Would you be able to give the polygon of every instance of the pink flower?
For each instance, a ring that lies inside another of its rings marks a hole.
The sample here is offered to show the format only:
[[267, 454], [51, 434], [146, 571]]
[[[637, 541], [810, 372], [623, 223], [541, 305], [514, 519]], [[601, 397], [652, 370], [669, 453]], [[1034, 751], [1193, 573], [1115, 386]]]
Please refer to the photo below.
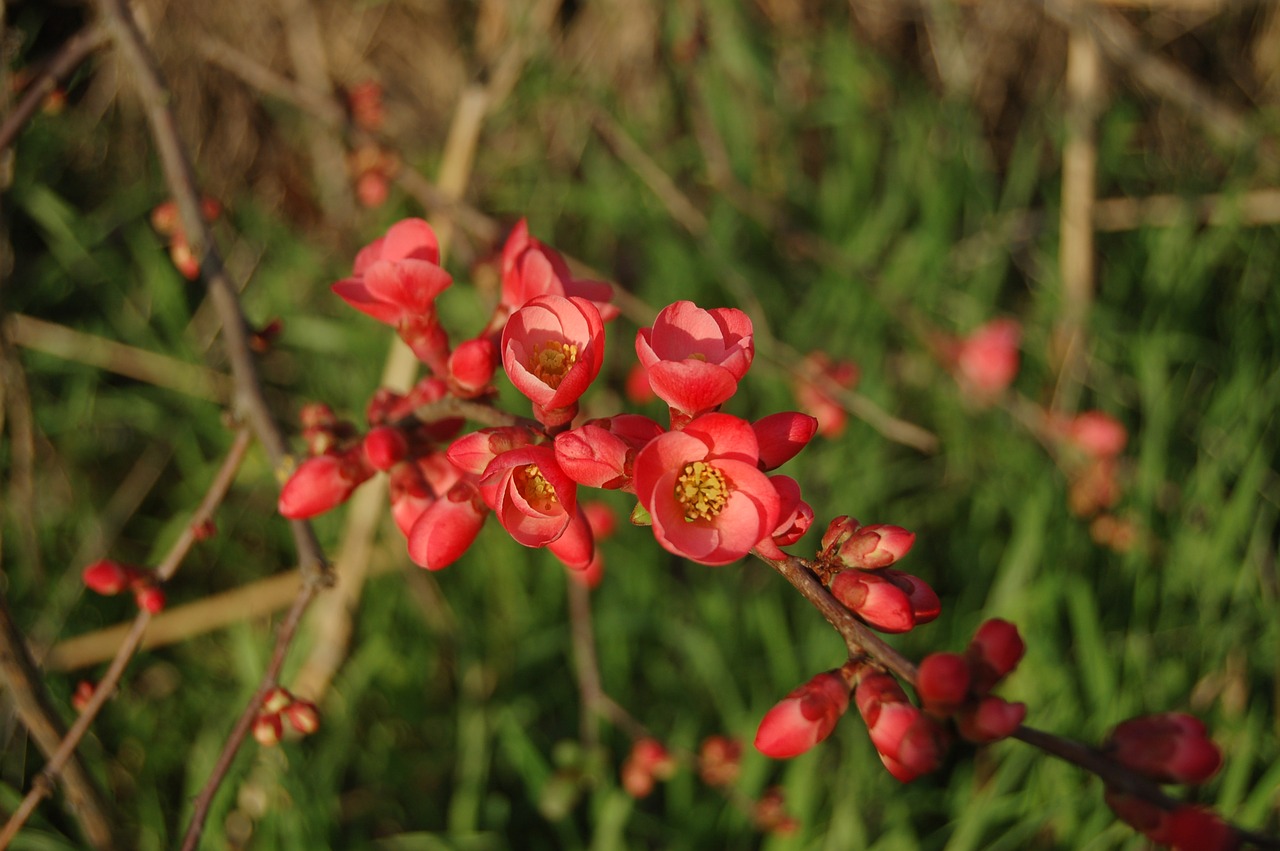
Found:
[[754, 348], [751, 322], [744, 312], [730, 308], [702, 309], [688, 301], [679, 301], [664, 308], [657, 316], [652, 327], [641, 329], [636, 338], [637, 356], [647, 372], [651, 389], [675, 411], [687, 419], [715, 409], [735, 394], [738, 383], [752, 363]]
[[1124, 450], [1128, 436], [1124, 425], [1113, 417], [1101, 411], [1094, 410], [1082, 413], [1061, 426], [1066, 439], [1090, 456], [1099, 459], [1113, 458]]
[[[488, 464], [480, 483], [481, 495], [507, 531], [517, 542], [529, 547], [543, 547], [561, 537], [576, 516], [576, 484], [560, 468], [551, 447], [539, 445], [512, 449], [497, 456]], [[581, 523], [589, 539], [589, 527], [584, 517]]]
[[774, 759], [785, 759], [800, 755], [828, 737], [849, 705], [849, 685], [841, 675], [839, 670], [819, 674], [794, 690], [766, 713], [758, 728], [754, 744], [761, 753]]
[[470, 479], [461, 479], [444, 496], [431, 503], [418, 517], [408, 535], [408, 554], [415, 563], [431, 570], [438, 570], [456, 561], [474, 541], [489, 514], [475, 484]]
[[599, 373], [604, 353], [604, 329], [600, 314], [592, 304], [584, 299], [546, 295], [532, 299], [510, 317], [503, 331], [501, 348], [504, 368], [515, 387], [533, 402], [535, 416], [547, 426], [561, 425], [571, 420], [576, 412], [577, 401]]
[[582, 298], [592, 302], [604, 321], [609, 321], [618, 315], [619, 309], [611, 304], [612, 288], [604, 282], [574, 278], [568, 266], [559, 253], [530, 235], [527, 220], [522, 219], [511, 232], [503, 248], [501, 260], [502, 296], [496, 320], [500, 321], [536, 297], [547, 295]]
[[955, 357], [955, 368], [962, 385], [972, 392], [979, 402], [992, 402], [1013, 382], [1019, 368], [1019, 347], [1021, 335], [1020, 325], [1016, 321], [1005, 319], [991, 321], [979, 328], [960, 342]]
[[353, 276], [333, 284], [332, 290], [351, 306], [393, 327], [414, 353], [438, 375], [447, 375], [448, 339], [436, 316], [434, 302], [436, 297], [452, 283], [451, 277], [439, 264], [438, 241], [429, 224], [422, 219], [405, 219], [392, 226], [384, 236], [362, 249], [357, 256]]
[[478, 476], [482, 475], [491, 462], [499, 455], [513, 449], [532, 445], [536, 437], [529, 429], [512, 426], [482, 429], [467, 434], [453, 442], [447, 451], [448, 460], [460, 470]]
[[357, 254], [353, 276], [333, 284], [332, 290], [351, 306], [389, 325], [398, 326], [404, 319], [434, 313], [434, 299], [451, 284], [451, 276], [440, 267], [438, 241], [430, 225], [425, 220], [409, 218], [392, 225], [385, 235], [366, 246]]
[[650, 442], [636, 457], [634, 484], [639, 501], [652, 517], [652, 530], [659, 543], [670, 552], [707, 565], [727, 564], [738, 559], [777, 528], [781, 503], [773, 483], [758, 469], [759, 453], [755, 434], [749, 423], [727, 414], [708, 414], [691, 421], [683, 430], [664, 433]]

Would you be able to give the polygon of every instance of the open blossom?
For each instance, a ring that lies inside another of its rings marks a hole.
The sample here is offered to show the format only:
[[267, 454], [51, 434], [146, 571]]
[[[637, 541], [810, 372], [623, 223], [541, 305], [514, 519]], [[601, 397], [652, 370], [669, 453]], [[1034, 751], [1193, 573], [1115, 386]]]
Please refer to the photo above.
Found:
[[[488, 464], [480, 483], [481, 495], [510, 535], [518, 542], [529, 547], [543, 547], [560, 538], [578, 516], [576, 510], [576, 484], [560, 469], [552, 447], [539, 445], [512, 449], [497, 456]], [[589, 525], [583, 517], [578, 532], [585, 526], [585, 535], [590, 536]]]
[[530, 235], [526, 219], [522, 219], [511, 232], [503, 249], [501, 259], [502, 296], [495, 322], [501, 322], [508, 315], [538, 296], [549, 295], [564, 297], [578, 297], [591, 301], [600, 314], [603, 321], [609, 321], [618, 315], [619, 309], [611, 304], [612, 288], [605, 282], [574, 278], [567, 264], [559, 253]]
[[683, 430], [668, 432], [650, 441], [636, 457], [634, 483], [637, 499], [652, 518], [652, 530], [659, 543], [670, 552], [710, 566], [735, 562], [778, 527], [780, 500], [773, 483], [758, 469], [759, 455], [755, 434], [749, 423], [727, 414], [706, 414], [690, 422]]
[[510, 317], [503, 331], [501, 347], [503, 365], [514, 386], [534, 403], [535, 416], [546, 425], [562, 425], [574, 417], [578, 400], [599, 373], [604, 353], [604, 330], [599, 311], [586, 299], [546, 295], [532, 299]]
[[360, 251], [355, 262], [353, 276], [333, 284], [332, 290], [352, 307], [395, 328], [402, 339], [437, 375], [447, 375], [448, 339], [436, 316], [434, 302], [437, 296], [452, 283], [452, 278], [439, 264], [438, 240], [427, 221], [410, 218], [394, 224], [386, 234]]
[[742, 311], [730, 308], [703, 309], [688, 301], [679, 301], [665, 307], [657, 316], [652, 327], [640, 329], [636, 339], [636, 354], [645, 368], [653, 392], [686, 419], [713, 410], [734, 395], [754, 356], [753, 330], [750, 320]]

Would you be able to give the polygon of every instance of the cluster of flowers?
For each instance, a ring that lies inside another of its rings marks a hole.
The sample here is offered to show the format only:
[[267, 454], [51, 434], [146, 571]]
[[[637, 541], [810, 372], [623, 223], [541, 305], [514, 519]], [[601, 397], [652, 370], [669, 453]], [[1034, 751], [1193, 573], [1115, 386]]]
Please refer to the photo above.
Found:
[[827, 738], [849, 706], [851, 694], [883, 764], [894, 777], [905, 783], [940, 767], [951, 740], [950, 718], [959, 736], [973, 743], [989, 743], [1012, 735], [1025, 717], [1026, 707], [989, 695], [992, 688], [1015, 668], [1026, 648], [1013, 625], [991, 619], [982, 625], [964, 654], [937, 653], [926, 658], [920, 667], [917, 687], [921, 706], [913, 705], [897, 679], [864, 659], [852, 660], [838, 669], [819, 674], [790, 693], [766, 714], [757, 731], [755, 747], [767, 756], [782, 759], [800, 755]]
[[[671, 428], [634, 413], [575, 423], [582, 395], [599, 374], [604, 354], [605, 322], [617, 315], [608, 285], [574, 278], [560, 254], [531, 237], [521, 222], [501, 252], [502, 296], [489, 323], [476, 337], [452, 347], [435, 311], [435, 299], [452, 281], [439, 264], [438, 243], [427, 222], [410, 219], [397, 224], [358, 255], [353, 276], [334, 285], [334, 291], [355, 308], [393, 327], [431, 372], [409, 394], [377, 393], [367, 409], [368, 431], [362, 435], [323, 406], [309, 406], [302, 414], [309, 455], [283, 487], [278, 508], [288, 518], [308, 518], [338, 505], [377, 471], [388, 472], [393, 513], [414, 562], [432, 569], [444, 568], [466, 551], [491, 513], [521, 545], [548, 549], [571, 569], [588, 568], [595, 554], [593, 528], [577, 498], [579, 486], [634, 492], [639, 504], [632, 519], [652, 525], [656, 540], [671, 552], [705, 564], [728, 564], [756, 548], [777, 558], [809, 528], [813, 515], [794, 479], [766, 474], [798, 453], [815, 434], [816, 419], [796, 412], [779, 413], [752, 423], [717, 411], [736, 391], [754, 356], [751, 322], [740, 310], [704, 310], [684, 300], [668, 306], [636, 337], [636, 351], [654, 393], [668, 404]], [[448, 397], [470, 401], [492, 395], [491, 381], [499, 363], [515, 388], [529, 399], [535, 421], [482, 429], [457, 437], [463, 422], [455, 416], [423, 422], [413, 414]]]
[[[1102, 750], [1117, 762], [1157, 783], [1199, 785], [1211, 778], [1222, 764], [1221, 751], [1208, 739], [1205, 725], [1194, 717], [1181, 713], [1164, 713], [1131, 719], [1120, 724], [1111, 732]], [[1124, 821], [1156, 842], [1183, 851], [1230, 851], [1240, 845], [1241, 837], [1215, 813], [1204, 807], [1187, 804], [1169, 810], [1110, 786], [1104, 794], [1108, 805]]]
[[132, 592], [139, 608], [154, 614], [163, 610], [166, 602], [165, 594], [152, 571], [107, 559], [101, 559], [85, 567], [82, 572], [82, 580], [89, 589], [105, 596], [114, 596], [127, 590]]
[[254, 722], [252, 732], [256, 741], [263, 746], [272, 746], [281, 741], [284, 735], [285, 722], [301, 736], [309, 735], [319, 730], [319, 713], [314, 703], [297, 698], [285, 688], [275, 687], [268, 693]]
[[[578, 498], [578, 487], [621, 490], [637, 497], [632, 522], [650, 526], [656, 542], [675, 555], [708, 565], [728, 564], [751, 552], [777, 560], [810, 529], [815, 515], [793, 478], [769, 474], [804, 448], [820, 427], [819, 418], [791, 411], [750, 422], [718, 410], [735, 394], [755, 355], [751, 321], [738, 309], [703, 309], [685, 300], [666, 306], [634, 342], [647, 391], [668, 405], [669, 426], [632, 412], [581, 421], [579, 402], [602, 368], [606, 323], [617, 315], [608, 285], [574, 277], [560, 254], [531, 237], [521, 221], [500, 254], [501, 298], [483, 331], [454, 347], [439, 320], [434, 301], [453, 281], [439, 263], [439, 243], [426, 221], [404, 219], [357, 255], [353, 275], [332, 287], [349, 305], [393, 328], [431, 372], [405, 395], [380, 389], [366, 407], [367, 431], [341, 421], [323, 404], [303, 409], [308, 455], [282, 488], [278, 510], [289, 518], [309, 518], [342, 503], [378, 471], [387, 473], [392, 514], [414, 562], [433, 571], [449, 565], [468, 549], [491, 513], [516, 542], [547, 550], [574, 571], [600, 573], [595, 542], [614, 521]], [[919, 667], [919, 707], [911, 703], [899, 682], [867, 658], [855, 659], [800, 686], [764, 716], [754, 742], [761, 752], [779, 759], [799, 755], [827, 737], [853, 700], [887, 769], [904, 783], [938, 767], [955, 735], [979, 744], [1003, 739], [1019, 729], [1027, 708], [990, 693], [1016, 666], [1026, 648], [1013, 625], [994, 619], [983, 624], [964, 654], [933, 654]], [[809, 567], [845, 607], [868, 626], [886, 632], [904, 632], [939, 616], [939, 600], [926, 581], [891, 567], [911, 549], [915, 535], [895, 525], [864, 525], [846, 515], [832, 520]], [[952, 353], [959, 379], [981, 399], [995, 400], [1017, 373], [1017, 324], [1005, 322], [984, 330]], [[1055, 434], [1092, 457], [1114, 458], [1125, 445], [1122, 426], [1094, 412], [1057, 425]], [[508, 422], [463, 434], [462, 403], [485, 403], [496, 393], [491, 382], [499, 366], [531, 404], [531, 421], [484, 408], [486, 419]], [[622, 767], [623, 786], [639, 798], [671, 774], [674, 764], [659, 742], [641, 739]], [[1152, 836], [1168, 836], [1164, 824], [1199, 819], [1120, 799], [1117, 810]], [[839, 386], [853, 386], [857, 370], [823, 360], [811, 370]], [[702, 760], [720, 766], [719, 783], [736, 777], [737, 751]], [[789, 823], [779, 801], [766, 821], [776, 828]], [[1110, 744], [1120, 755], [1127, 733]], [[813, 405], [834, 402], [808, 396]]]
[[[200, 275], [200, 260], [193, 252], [180, 220], [180, 216], [175, 201], [167, 200], [153, 209], [150, 218], [153, 229], [163, 238], [167, 240], [170, 257], [175, 267], [183, 277], [190, 281], [198, 279]], [[207, 222], [214, 222], [222, 215], [222, 205], [215, 199], [207, 196], [201, 199], [201, 214]]]

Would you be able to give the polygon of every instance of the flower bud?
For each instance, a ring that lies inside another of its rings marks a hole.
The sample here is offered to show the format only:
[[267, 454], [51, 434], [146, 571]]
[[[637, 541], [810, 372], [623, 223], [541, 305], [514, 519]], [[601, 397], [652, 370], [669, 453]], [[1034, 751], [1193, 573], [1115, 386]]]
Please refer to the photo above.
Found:
[[901, 558], [911, 549], [915, 538], [914, 534], [899, 526], [883, 524], [875, 524], [860, 528], [841, 544], [837, 550], [839, 561], [847, 567], [866, 569], [874, 569], [886, 567], [893, 564]]
[[1015, 669], [1025, 651], [1025, 645], [1013, 624], [1001, 619], [989, 619], [980, 626], [966, 651], [973, 673], [973, 690], [978, 694], [986, 694], [997, 683]]
[[829, 671], [818, 675], [794, 690], [765, 714], [759, 726], [754, 743], [756, 748], [765, 755], [777, 759], [785, 759], [800, 755], [828, 737], [849, 705], [849, 685], [838, 671]]
[[809, 443], [816, 431], [818, 422], [815, 417], [791, 411], [771, 414], [751, 424], [758, 442], [761, 469], [767, 471], [775, 469], [793, 458]]
[[873, 672], [860, 680], [854, 694], [855, 702], [884, 765], [900, 781], [907, 782], [938, 767], [945, 753], [946, 741], [942, 730], [910, 702], [896, 678], [882, 672]]
[[916, 623], [910, 598], [890, 580], [874, 572], [852, 569], [838, 573], [830, 584], [831, 593], [847, 608], [874, 629], [888, 633], [901, 633], [910, 631]]
[[840, 516], [833, 519], [829, 524], [821, 539], [820, 546], [822, 551], [834, 553], [842, 545], [860, 528], [859, 522], [855, 519], [848, 516]]
[[481, 395], [488, 390], [496, 367], [495, 350], [490, 338], [481, 337], [463, 342], [448, 357], [448, 384], [454, 394], [462, 398], [473, 398]]
[[115, 595], [132, 586], [140, 577], [141, 573], [138, 569], [107, 559], [102, 559], [84, 568], [81, 579], [89, 589], [105, 596]]
[[433, 570], [438, 570], [456, 561], [475, 540], [488, 514], [488, 509], [483, 503], [474, 483], [464, 479], [455, 484], [446, 495], [429, 505], [417, 519], [408, 536], [408, 554], [417, 565]]
[[880, 570], [878, 574], [889, 580], [906, 594], [909, 598], [917, 627], [937, 619], [941, 611], [940, 599], [928, 583], [918, 577], [890, 568]]
[[698, 760], [699, 775], [703, 782], [710, 786], [731, 786], [740, 774], [742, 751], [742, 745], [740, 741], [720, 735], [711, 735], [704, 739], [700, 748]]
[[1199, 784], [1213, 776], [1221, 765], [1222, 757], [1219, 748], [1207, 738], [1205, 724], [1188, 714], [1171, 712], [1134, 718], [1120, 724], [1110, 734], [1104, 748], [1117, 761], [1161, 783]]
[[166, 601], [165, 593], [159, 586], [151, 584], [145, 584], [134, 589], [135, 601], [139, 608], [156, 615], [164, 609]]
[[995, 696], [984, 696], [976, 704], [961, 711], [956, 717], [957, 728], [961, 736], [974, 743], [989, 743], [1006, 738], [1014, 733], [1025, 718], [1027, 707], [1022, 703], [1011, 703]]
[[258, 716], [252, 728], [253, 737], [261, 746], [273, 746], [281, 741], [283, 734], [283, 725], [280, 713], [265, 713]]
[[264, 698], [260, 711], [264, 714], [274, 714], [278, 713], [294, 702], [294, 697], [288, 690], [282, 687], [276, 686], [271, 689]]
[[293, 473], [282, 489], [278, 502], [278, 512], [289, 519], [307, 519], [329, 510], [345, 502], [359, 485], [372, 476], [373, 471], [365, 461], [362, 453], [357, 448], [339, 455], [322, 455], [307, 459]]
[[934, 653], [925, 657], [918, 666], [916, 688], [924, 710], [938, 717], [951, 716], [967, 700], [970, 681], [969, 663], [957, 653]]
[[317, 708], [313, 702], [297, 700], [284, 709], [284, 716], [295, 730], [304, 735], [309, 735], [319, 730], [319, 716]]
[[383, 425], [371, 429], [365, 436], [362, 442], [364, 458], [373, 469], [386, 472], [393, 466], [407, 457], [409, 449], [408, 440], [403, 431], [397, 427]]
[[79, 681], [71, 699], [71, 705], [78, 712], [83, 712], [95, 693], [96, 687], [94, 683], [86, 680]]

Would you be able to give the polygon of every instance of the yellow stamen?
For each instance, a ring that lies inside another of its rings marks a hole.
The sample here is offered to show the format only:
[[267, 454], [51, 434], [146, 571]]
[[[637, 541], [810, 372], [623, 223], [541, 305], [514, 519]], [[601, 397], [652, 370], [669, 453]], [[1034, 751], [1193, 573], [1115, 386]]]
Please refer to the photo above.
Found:
[[685, 465], [684, 470], [677, 480], [675, 491], [676, 500], [683, 506], [686, 520], [710, 519], [718, 515], [725, 506], [730, 492], [730, 487], [720, 470], [703, 461], [696, 461]]
[[553, 389], [558, 388], [565, 375], [576, 362], [578, 355], [578, 345], [554, 340], [535, 346], [529, 364], [529, 370], [534, 376]]
[[516, 470], [514, 476], [515, 484], [528, 503], [537, 510], [543, 513], [551, 513], [558, 504], [558, 498], [554, 486], [545, 479], [536, 464], [531, 464]]

